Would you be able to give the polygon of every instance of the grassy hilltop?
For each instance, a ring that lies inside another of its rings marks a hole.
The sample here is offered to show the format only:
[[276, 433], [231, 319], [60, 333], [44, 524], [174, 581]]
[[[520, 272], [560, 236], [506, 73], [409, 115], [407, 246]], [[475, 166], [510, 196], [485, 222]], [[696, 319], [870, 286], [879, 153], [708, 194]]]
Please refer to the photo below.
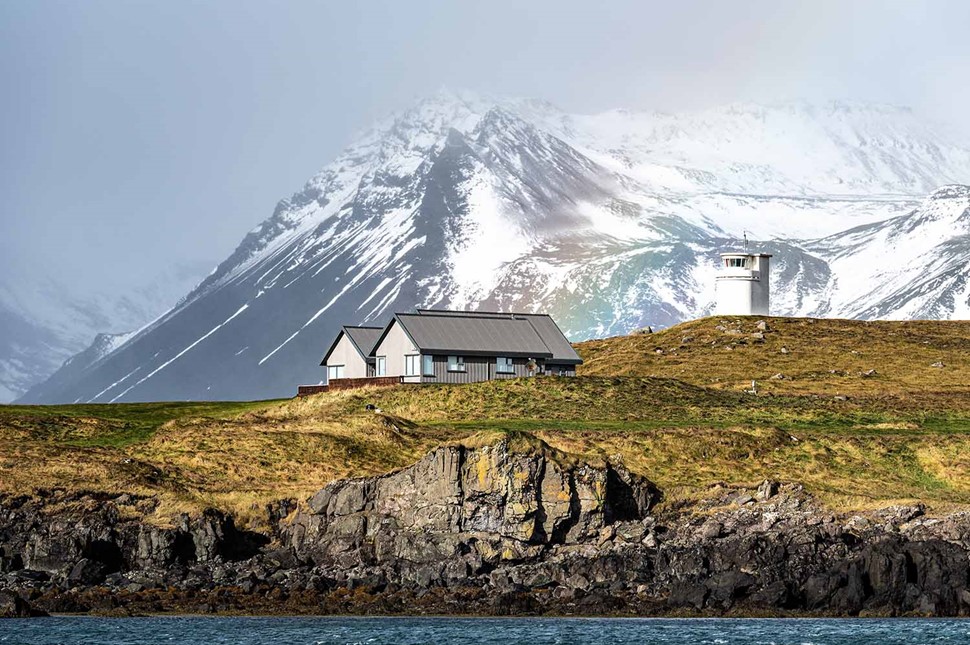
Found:
[[[482, 442], [507, 432], [591, 459], [619, 458], [666, 490], [669, 504], [720, 483], [754, 485], [765, 478], [798, 481], [835, 507], [860, 508], [919, 498], [938, 511], [970, 504], [970, 322], [866, 322], [827, 320], [766, 319], [768, 330], [759, 330], [756, 318], [707, 318], [656, 333], [585, 342], [576, 346], [586, 362], [576, 379], [541, 378], [446, 386], [375, 388], [324, 394], [297, 400], [238, 403], [195, 403], [0, 407], [0, 492], [19, 494], [51, 487], [155, 494], [161, 501], [153, 517], [167, 523], [178, 512], [210, 505], [236, 512], [244, 521], [256, 522], [265, 503], [281, 497], [305, 497], [336, 477], [379, 474], [408, 465], [442, 441]], [[746, 393], [753, 378], [758, 381], [757, 394]], [[380, 414], [365, 409], [367, 403], [378, 406]]]
[[[958, 404], [948, 396], [970, 393], [970, 321], [862, 321], [786, 318], [732, 318], [712, 317], [682, 324], [657, 333], [589, 341], [576, 346], [586, 362], [580, 372], [587, 375], [632, 376], [658, 375], [679, 379], [697, 385], [722, 389], [746, 389], [755, 378], [760, 389], [774, 393], [820, 395], [836, 394], [909, 398], [940, 395], [952, 404]], [[761, 332], [757, 323], [766, 322], [769, 331]], [[771, 378], [780, 374], [784, 379]]]

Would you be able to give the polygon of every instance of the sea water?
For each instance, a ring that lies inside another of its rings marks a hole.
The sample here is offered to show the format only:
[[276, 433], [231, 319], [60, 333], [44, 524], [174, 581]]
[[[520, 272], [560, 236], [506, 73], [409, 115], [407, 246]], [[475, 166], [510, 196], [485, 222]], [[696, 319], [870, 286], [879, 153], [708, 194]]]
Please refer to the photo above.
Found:
[[756, 645], [912, 645], [970, 644], [970, 621], [937, 619], [698, 619], [450, 618], [246, 618], [170, 617], [124, 618], [57, 617], [25, 620], [0, 620], [0, 644], [102, 644], [135, 645], [165, 643], [220, 644], [383, 645], [446, 645], [456, 643], [515, 645], [575, 644]]

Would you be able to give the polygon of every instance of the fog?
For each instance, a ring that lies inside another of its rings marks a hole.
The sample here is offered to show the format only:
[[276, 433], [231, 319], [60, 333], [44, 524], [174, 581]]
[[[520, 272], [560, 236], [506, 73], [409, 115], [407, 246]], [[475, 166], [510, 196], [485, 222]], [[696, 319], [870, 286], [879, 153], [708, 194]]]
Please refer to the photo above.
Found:
[[907, 105], [929, 118], [952, 123], [965, 130], [970, 87], [970, 3], [964, 2], [576, 2], [259, 2], [83, 1], [0, 1], [0, 196], [0, 282], [13, 271], [54, 274], [70, 285], [150, 279], [164, 265], [222, 260], [248, 232], [371, 122], [443, 87], [546, 99], [569, 111], [592, 112], [616, 107], [670, 111], [698, 109], [734, 101], [850, 99]]

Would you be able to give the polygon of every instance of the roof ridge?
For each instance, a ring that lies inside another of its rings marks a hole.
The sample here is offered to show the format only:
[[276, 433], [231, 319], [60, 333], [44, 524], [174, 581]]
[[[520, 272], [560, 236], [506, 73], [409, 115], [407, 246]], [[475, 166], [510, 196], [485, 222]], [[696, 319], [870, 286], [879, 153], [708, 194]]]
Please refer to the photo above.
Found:
[[[499, 312], [491, 313], [488, 312], [479, 314], [478, 312], [443, 312], [440, 314], [433, 312], [427, 313], [412, 313], [403, 315], [425, 318], [434, 317], [456, 319], [477, 319], [500, 320], [527, 320], [526, 316], [533, 314], [515, 314]], [[457, 316], [448, 314], [451, 313], [460, 313], [465, 315]]]
[[373, 348], [369, 348], [366, 353], [351, 333], [348, 332], [351, 330], [368, 330], [372, 331], [384, 329], [381, 327], [361, 326], [349, 325], [344, 325], [340, 332], [346, 334], [351, 343], [358, 353], [364, 358], [365, 362], [369, 360], [370, 354]]
[[550, 314], [542, 313], [517, 312], [499, 311], [467, 310], [457, 309], [439, 310], [423, 308], [415, 308], [416, 313], [408, 315], [427, 315], [422, 312], [433, 315], [438, 314], [446, 315], [450, 313], [455, 313], [475, 315], [490, 316], [502, 315], [507, 316], [519, 316], [524, 317], [528, 316], [545, 317], [551, 317]]

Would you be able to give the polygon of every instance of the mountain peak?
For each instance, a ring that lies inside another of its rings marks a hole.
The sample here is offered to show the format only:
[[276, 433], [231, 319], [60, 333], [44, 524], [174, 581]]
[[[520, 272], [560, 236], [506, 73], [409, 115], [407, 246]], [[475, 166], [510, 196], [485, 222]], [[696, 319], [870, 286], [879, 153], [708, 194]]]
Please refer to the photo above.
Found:
[[958, 199], [970, 199], [970, 186], [959, 184], [952, 184], [943, 186], [931, 193], [928, 197], [929, 200]]

